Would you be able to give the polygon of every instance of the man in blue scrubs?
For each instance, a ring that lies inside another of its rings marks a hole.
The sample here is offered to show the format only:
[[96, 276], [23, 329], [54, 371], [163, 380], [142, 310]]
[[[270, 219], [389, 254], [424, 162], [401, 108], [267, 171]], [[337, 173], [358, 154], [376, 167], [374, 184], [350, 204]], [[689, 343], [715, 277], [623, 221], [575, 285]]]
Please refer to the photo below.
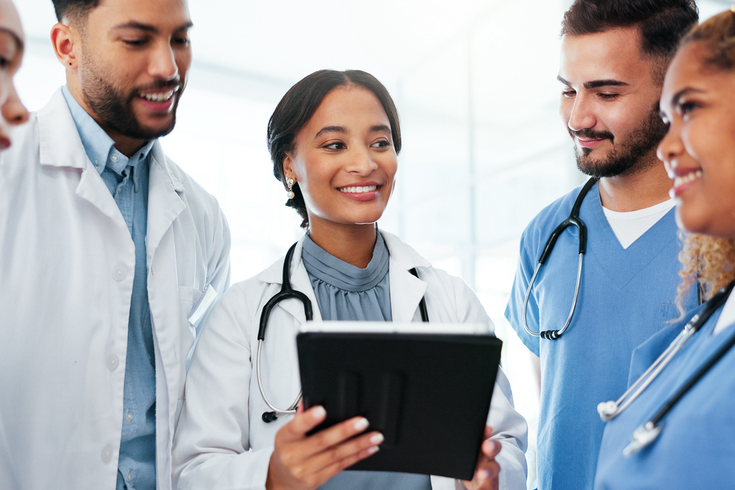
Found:
[[182, 401], [186, 360], [209, 304], [228, 287], [230, 235], [217, 201], [165, 155], [158, 138], [172, 131], [191, 60], [189, 30], [192, 24], [185, 0], [53, 0], [58, 22], [50, 32], [57, 59], [66, 71], [66, 85], [14, 135], [13, 145], [0, 165], [0, 389], [0, 461], [0, 489], [9, 490], [64, 488], [83, 490], [170, 490], [173, 430]]
[[[539, 489], [591, 489], [604, 426], [596, 410], [598, 403], [614, 398], [625, 390], [632, 350], [679, 315], [674, 300], [679, 282], [678, 243], [672, 200], [667, 196], [671, 183], [656, 155], [656, 146], [667, 130], [659, 116], [658, 102], [665, 72], [680, 39], [697, 20], [697, 10], [693, 0], [577, 0], [563, 16], [562, 49], [558, 79], [561, 84], [561, 115], [574, 144], [578, 169], [599, 180], [585, 196], [579, 213], [589, 232], [577, 306], [568, 329], [559, 339], [550, 340], [529, 334], [524, 327], [524, 298], [541, 253], [553, 229], [568, 217], [581, 189], [577, 188], [545, 208], [528, 226], [521, 239], [520, 262], [506, 314], [540, 370], [540, 407], [537, 460]], [[578, 266], [578, 230], [572, 226], [562, 233], [549, 259], [540, 270], [529, 299], [526, 320], [531, 332], [562, 329], [572, 305]], [[687, 298], [687, 308], [696, 305], [696, 296]]]

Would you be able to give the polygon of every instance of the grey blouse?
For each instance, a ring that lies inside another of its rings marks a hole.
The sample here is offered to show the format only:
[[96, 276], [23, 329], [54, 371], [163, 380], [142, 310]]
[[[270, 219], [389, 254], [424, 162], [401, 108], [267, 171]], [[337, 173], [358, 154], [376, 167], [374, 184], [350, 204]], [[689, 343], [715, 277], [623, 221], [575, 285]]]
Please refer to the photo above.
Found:
[[[392, 321], [389, 282], [389, 253], [382, 236], [378, 233], [372, 259], [365, 269], [360, 269], [333, 256], [314, 243], [307, 234], [303, 243], [302, 259], [310, 279], [323, 320], [360, 321]], [[354, 471], [343, 471], [319, 488], [325, 490], [431, 490], [430, 476], [403, 473]]]

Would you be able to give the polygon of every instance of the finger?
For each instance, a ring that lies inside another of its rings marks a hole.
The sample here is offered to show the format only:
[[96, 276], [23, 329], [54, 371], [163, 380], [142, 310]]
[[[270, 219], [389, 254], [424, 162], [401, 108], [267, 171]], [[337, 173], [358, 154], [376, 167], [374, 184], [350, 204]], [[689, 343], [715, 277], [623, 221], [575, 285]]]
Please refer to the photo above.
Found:
[[495, 458], [501, 450], [502, 446], [500, 442], [492, 439], [488, 439], [483, 442], [482, 447], [482, 453], [485, 457], [490, 458]]
[[348, 440], [365, 431], [369, 426], [368, 420], [363, 417], [354, 417], [314, 434], [305, 441], [308, 446], [308, 452], [314, 454], [327, 450]]
[[326, 412], [324, 408], [320, 406], [315, 406], [306, 411], [298, 411], [292, 420], [286, 424], [279, 430], [279, 434], [283, 441], [286, 442], [303, 439], [307, 436], [305, 434], [320, 424], [326, 418]]
[[365, 451], [369, 451], [368, 455], [373, 454], [384, 440], [383, 435], [378, 432], [370, 432], [370, 433], [359, 436], [330, 447], [318, 453], [313, 455], [312, 460], [314, 467], [324, 469], [339, 461], [354, 457]]
[[[319, 478], [325, 482], [338, 473], [346, 469], [360, 461], [374, 454], [379, 451], [379, 445], [372, 445], [370, 446], [336, 460], [330, 460], [326, 466], [319, 473]], [[369, 434], [362, 437], [374, 437], [374, 434]], [[380, 439], [382, 442], [382, 434]]]
[[491, 426], [487, 425], [486, 426], [484, 430], [484, 434], [483, 439], [488, 439], [492, 437], [493, 433], [493, 429]]

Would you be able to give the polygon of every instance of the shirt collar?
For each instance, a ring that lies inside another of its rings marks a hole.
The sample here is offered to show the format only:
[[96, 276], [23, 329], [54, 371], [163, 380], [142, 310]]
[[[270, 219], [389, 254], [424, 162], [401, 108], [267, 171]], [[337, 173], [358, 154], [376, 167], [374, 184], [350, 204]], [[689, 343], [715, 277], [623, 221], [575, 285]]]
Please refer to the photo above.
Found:
[[[108, 167], [120, 176], [127, 166], [135, 167], [140, 162], [146, 160], [156, 140], [150, 141], [130, 158], [126, 157], [115, 148], [113, 140], [79, 104], [69, 91], [67, 86], [63, 86], [62, 91], [79, 134], [86, 153], [95, 170], [100, 174]], [[133, 177], [136, 187], [138, 178], [137, 172], [133, 172]]]

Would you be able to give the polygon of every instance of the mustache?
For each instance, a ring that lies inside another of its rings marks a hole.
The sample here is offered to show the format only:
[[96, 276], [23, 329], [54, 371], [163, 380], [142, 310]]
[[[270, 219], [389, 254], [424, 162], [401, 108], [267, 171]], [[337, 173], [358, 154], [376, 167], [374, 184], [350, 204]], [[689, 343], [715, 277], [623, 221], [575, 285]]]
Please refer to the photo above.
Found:
[[569, 134], [574, 137], [580, 137], [584, 139], [608, 139], [612, 141], [614, 140], [614, 135], [607, 131], [594, 131], [590, 129], [572, 130], [568, 129]]
[[152, 83], [148, 85], [141, 87], [135, 88], [136, 92], [159, 89], [175, 89], [178, 87], [182, 87], [182, 80], [178, 75], [177, 77], [169, 80], [156, 80]]

